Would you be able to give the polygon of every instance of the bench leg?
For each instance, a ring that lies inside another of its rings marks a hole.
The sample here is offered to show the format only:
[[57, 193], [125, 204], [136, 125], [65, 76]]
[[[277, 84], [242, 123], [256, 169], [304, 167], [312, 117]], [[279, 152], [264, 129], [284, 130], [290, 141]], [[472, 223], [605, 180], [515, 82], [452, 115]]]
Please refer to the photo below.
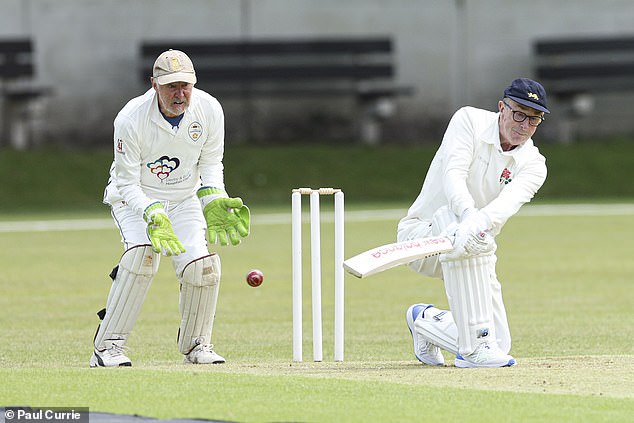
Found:
[[557, 132], [558, 142], [564, 144], [571, 144], [576, 140], [577, 136], [576, 128], [579, 120], [590, 114], [595, 109], [594, 99], [591, 95], [583, 94], [577, 94], [573, 96], [565, 98], [563, 102], [564, 106], [561, 112], [561, 117], [558, 123]]
[[367, 101], [362, 102], [362, 114], [360, 120], [360, 137], [362, 142], [367, 145], [377, 145], [381, 143], [382, 139], [382, 122], [393, 115], [395, 111], [395, 105], [391, 98], [382, 97]]
[[376, 145], [380, 144], [381, 140], [381, 125], [377, 118], [372, 116], [368, 116], [365, 113], [361, 120], [360, 129], [360, 136], [363, 144], [370, 145]]
[[9, 105], [7, 125], [10, 145], [16, 150], [26, 150], [29, 146], [29, 115], [28, 104], [21, 103]]

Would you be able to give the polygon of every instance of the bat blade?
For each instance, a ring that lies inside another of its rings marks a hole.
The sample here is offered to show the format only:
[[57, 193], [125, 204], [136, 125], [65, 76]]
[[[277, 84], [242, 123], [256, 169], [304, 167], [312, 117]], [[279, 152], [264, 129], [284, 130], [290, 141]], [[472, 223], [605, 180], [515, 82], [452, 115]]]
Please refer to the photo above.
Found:
[[399, 242], [383, 245], [361, 253], [344, 261], [343, 265], [345, 270], [349, 273], [359, 278], [364, 278], [391, 268], [417, 260], [448, 252], [453, 249], [452, 241], [447, 237], [428, 237]]

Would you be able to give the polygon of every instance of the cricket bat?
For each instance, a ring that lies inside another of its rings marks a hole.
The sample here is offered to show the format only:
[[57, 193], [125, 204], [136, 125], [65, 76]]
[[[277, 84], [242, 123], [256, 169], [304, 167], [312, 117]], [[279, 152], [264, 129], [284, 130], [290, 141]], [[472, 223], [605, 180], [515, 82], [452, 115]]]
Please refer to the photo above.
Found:
[[429, 237], [399, 242], [383, 245], [361, 253], [344, 261], [343, 264], [345, 270], [349, 273], [359, 278], [364, 278], [391, 268], [417, 260], [448, 252], [453, 250], [452, 240], [448, 237], [438, 236], [436, 237]]

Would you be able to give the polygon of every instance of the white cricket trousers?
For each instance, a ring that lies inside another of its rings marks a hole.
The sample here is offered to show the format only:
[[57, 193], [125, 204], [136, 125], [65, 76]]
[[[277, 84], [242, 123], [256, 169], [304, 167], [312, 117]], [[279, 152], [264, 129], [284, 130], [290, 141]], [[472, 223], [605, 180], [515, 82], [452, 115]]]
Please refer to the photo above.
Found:
[[[195, 195], [181, 202], [161, 201], [171, 222], [176, 235], [185, 248], [185, 252], [171, 257], [176, 274], [180, 278], [186, 265], [193, 261], [209, 254], [206, 239], [206, 224], [200, 203]], [[151, 244], [147, 232], [147, 225], [142, 216], [140, 216], [126, 204], [122, 202], [117, 202], [111, 206], [111, 213], [120, 231], [125, 251], [137, 245], [146, 244]]]

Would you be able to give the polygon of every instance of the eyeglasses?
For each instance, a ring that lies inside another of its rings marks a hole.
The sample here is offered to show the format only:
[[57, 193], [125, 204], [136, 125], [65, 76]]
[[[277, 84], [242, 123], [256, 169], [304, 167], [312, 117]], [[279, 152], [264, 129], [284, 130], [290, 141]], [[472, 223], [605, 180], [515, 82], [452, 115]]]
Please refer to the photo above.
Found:
[[524, 112], [520, 111], [516, 111], [512, 109], [508, 103], [504, 100], [502, 100], [506, 107], [508, 107], [512, 112], [513, 120], [516, 122], [523, 122], [528, 118], [530, 126], [536, 127], [540, 125], [544, 120], [544, 116], [527, 116]]

